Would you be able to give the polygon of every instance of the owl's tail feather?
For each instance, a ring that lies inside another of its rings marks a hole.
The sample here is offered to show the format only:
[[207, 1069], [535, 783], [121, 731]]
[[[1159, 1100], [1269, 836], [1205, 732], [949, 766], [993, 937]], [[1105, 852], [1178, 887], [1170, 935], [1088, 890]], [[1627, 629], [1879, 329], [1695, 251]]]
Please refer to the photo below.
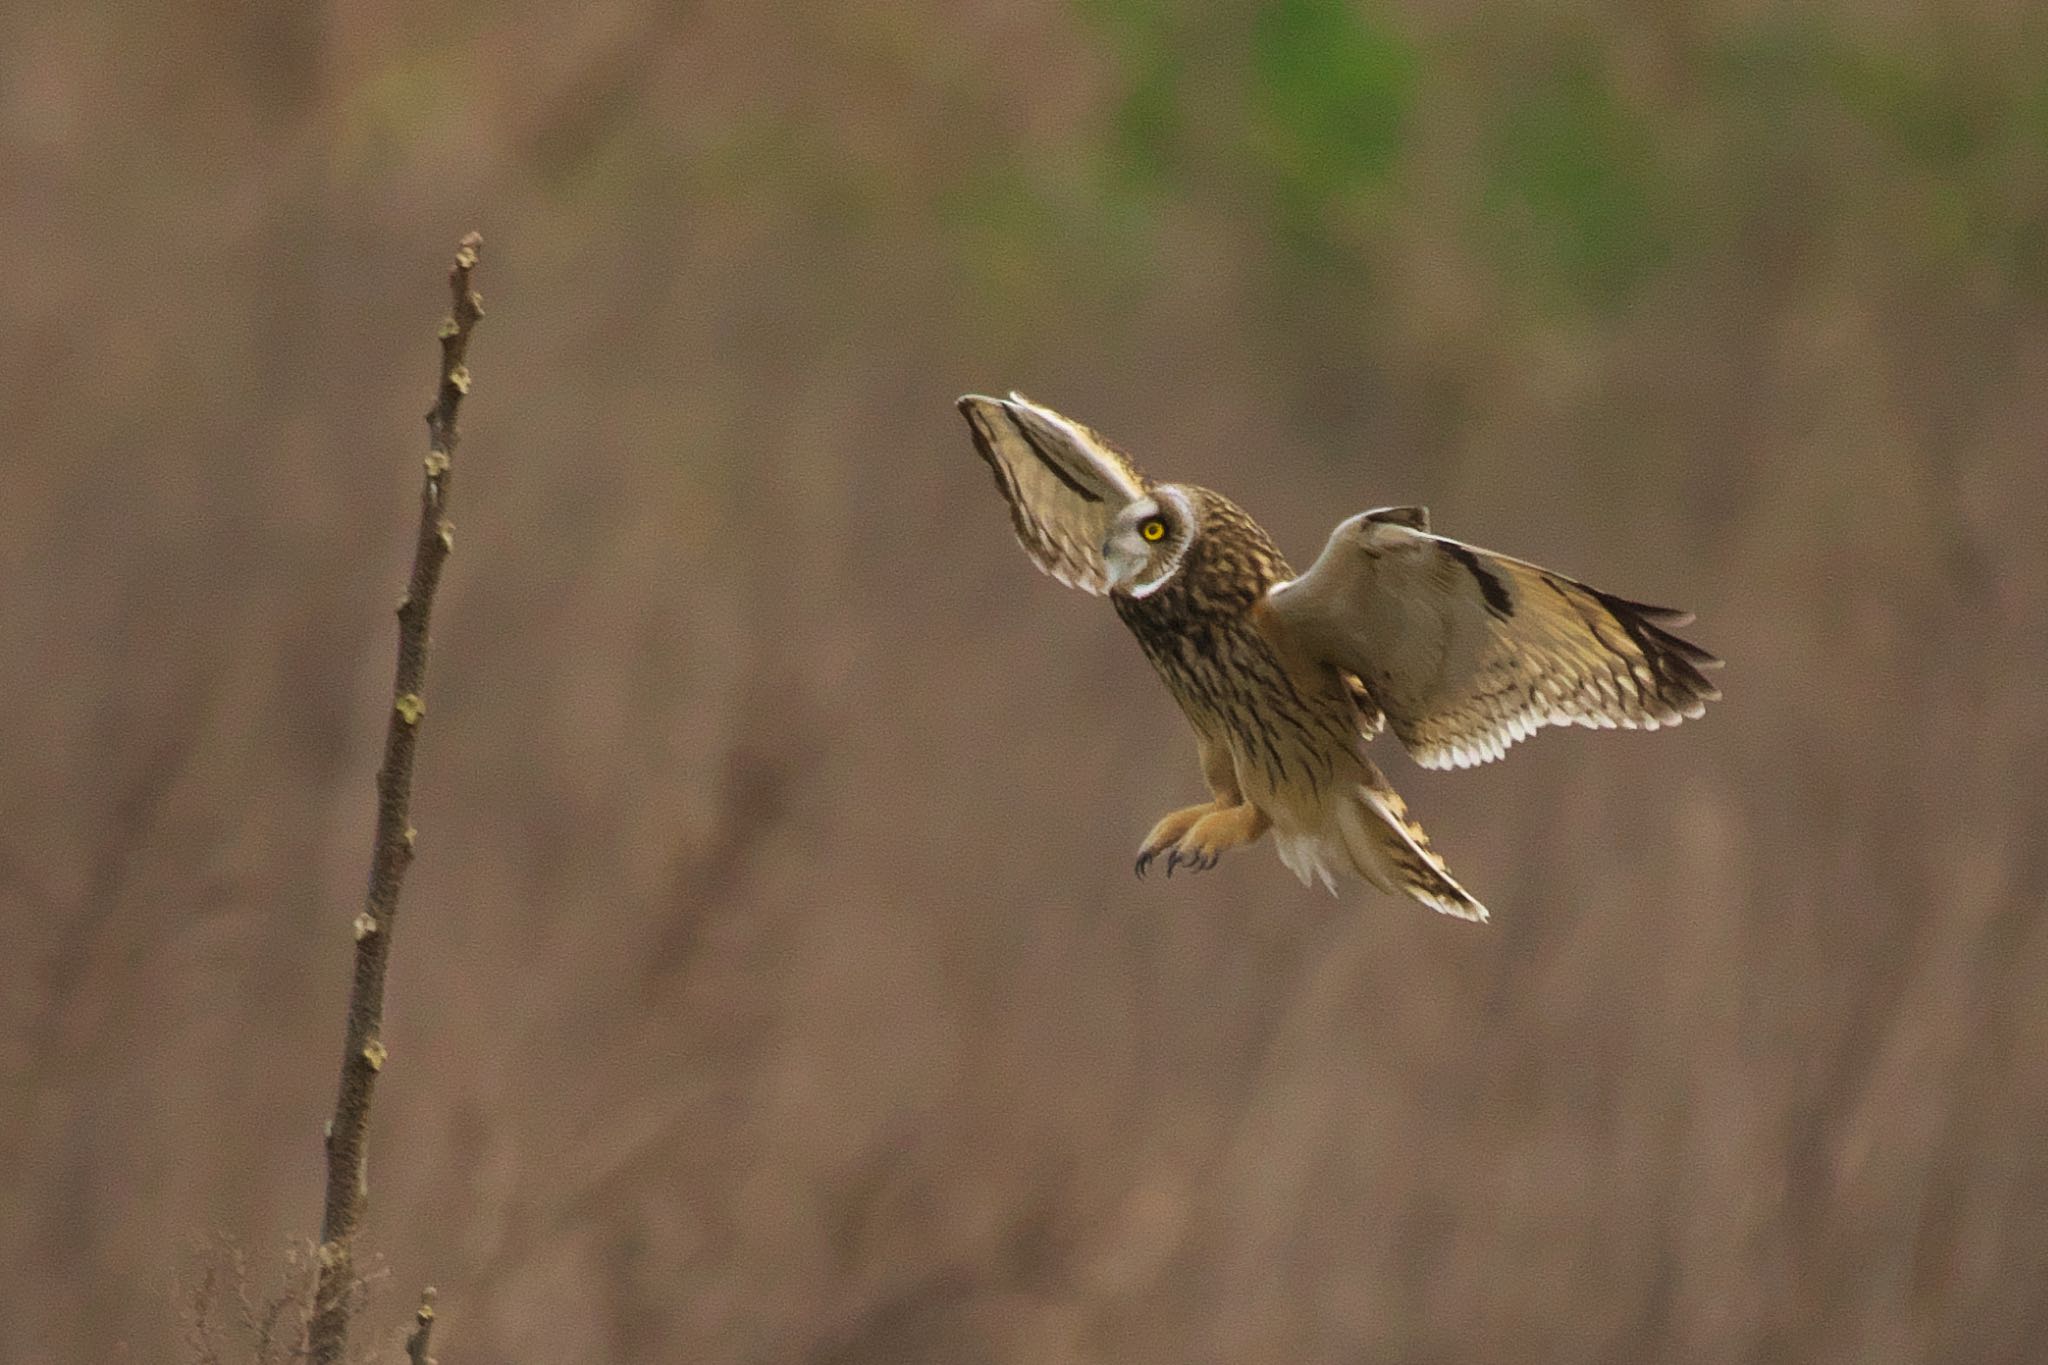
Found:
[[1383, 781], [1376, 786], [1362, 783], [1355, 791], [1355, 799], [1341, 802], [1336, 817], [1351, 862], [1359, 874], [1387, 892], [1403, 892], [1439, 912], [1482, 923], [1489, 918], [1486, 908], [1449, 874], [1442, 858], [1430, 847], [1426, 834], [1407, 814], [1402, 798]]
[[1449, 874], [1442, 859], [1431, 849], [1425, 832], [1408, 816], [1404, 801], [1377, 770], [1369, 765], [1364, 780], [1335, 802], [1320, 833], [1279, 839], [1282, 859], [1306, 884], [1318, 877], [1334, 891], [1334, 873], [1351, 872], [1388, 893], [1406, 894], [1440, 912], [1479, 923], [1488, 920], [1488, 910]]

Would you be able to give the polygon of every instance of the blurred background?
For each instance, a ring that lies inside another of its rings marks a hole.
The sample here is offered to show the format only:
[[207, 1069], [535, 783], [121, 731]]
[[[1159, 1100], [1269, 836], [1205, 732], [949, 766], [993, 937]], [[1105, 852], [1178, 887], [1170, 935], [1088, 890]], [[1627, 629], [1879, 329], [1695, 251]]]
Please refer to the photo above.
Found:
[[[2026, 1361], [2048, 1347], [2048, 18], [2012, 1], [1690, 4], [1076, 0], [949, 5], [125, 4], [19, 0], [0, 11], [0, 431], [0, 762], [0, 1359], [175, 1360], [194, 1244], [220, 1233], [265, 1268], [314, 1229], [392, 655], [450, 255], [463, 230], [484, 232], [483, 296], [414, 811], [421, 839], [398, 930], [371, 1164], [370, 1238], [392, 1273], [362, 1331], [392, 1331], [422, 1282], [441, 1287], [443, 1359], [783, 1362]], [[1493, 924], [1479, 929], [1364, 890], [1305, 891], [1264, 845], [1197, 879], [1133, 881], [1130, 855], [1153, 818], [1202, 794], [1187, 729], [1110, 610], [1033, 572], [950, 400], [1012, 385], [1104, 429], [1153, 472], [1228, 490], [1304, 562], [1352, 511], [1423, 501], [1447, 532], [1701, 615], [1693, 637], [1728, 657], [1725, 704], [1669, 735], [1546, 733], [1494, 768], [1440, 775], [1382, 758]]]

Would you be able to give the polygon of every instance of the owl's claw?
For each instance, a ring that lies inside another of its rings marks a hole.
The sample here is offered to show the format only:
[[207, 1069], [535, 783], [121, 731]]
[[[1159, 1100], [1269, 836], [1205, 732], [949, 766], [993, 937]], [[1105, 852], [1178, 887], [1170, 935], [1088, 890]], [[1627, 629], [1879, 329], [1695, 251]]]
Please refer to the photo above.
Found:
[[1154, 860], [1163, 854], [1167, 855], [1166, 871], [1169, 877], [1179, 863], [1188, 861], [1186, 855], [1179, 853], [1177, 847], [1193, 826], [1216, 809], [1213, 802], [1173, 812], [1160, 820], [1149, 833], [1141, 847], [1134, 864], [1135, 876], [1144, 878]]
[[1266, 817], [1246, 802], [1221, 809], [1213, 804], [1177, 812], [1161, 821], [1141, 848], [1133, 870], [1142, 879], [1157, 856], [1164, 855], [1167, 877], [1183, 866], [1196, 874], [1216, 868], [1224, 852], [1256, 840], [1270, 825]]
[[1161, 847], [1147, 846], [1140, 851], [1133, 865], [1134, 876], [1144, 880], [1155, 861], [1163, 855], [1165, 875], [1170, 878], [1179, 868], [1186, 867], [1193, 873], [1205, 872], [1215, 867], [1220, 860], [1221, 849], [1211, 846], [1197, 845], [1190, 847], [1186, 840]]
[[1169, 878], [1182, 866], [1197, 874], [1215, 868], [1224, 852], [1256, 839], [1267, 828], [1267, 819], [1248, 803], [1222, 808], [1214, 802], [1174, 812], [1157, 823], [1138, 852], [1133, 871], [1140, 879], [1146, 876], [1155, 859], [1164, 856], [1165, 873]]

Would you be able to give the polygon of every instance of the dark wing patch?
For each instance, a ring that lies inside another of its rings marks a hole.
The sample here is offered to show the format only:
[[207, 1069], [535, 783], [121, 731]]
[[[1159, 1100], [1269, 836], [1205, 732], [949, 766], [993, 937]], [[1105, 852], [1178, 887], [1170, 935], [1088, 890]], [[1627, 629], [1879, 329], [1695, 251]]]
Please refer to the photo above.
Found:
[[1469, 572], [1477, 585], [1488, 610], [1498, 617], [1504, 619], [1512, 615], [1514, 610], [1513, 600], [1501, 578], [1483, 564], [1479, 556], [1472, 548], [1460, 543], [1446, 540], [1442, 542], [1443, 548]]
[[1103, 497], [1082, 484], [1048, 448], [1045, 436], [1033, 428], [1036, 425], [1019, 422], [1016, 429], [1031, 451], [1050, 472], [1073, 493], [1090, 503], [1102, 503]]

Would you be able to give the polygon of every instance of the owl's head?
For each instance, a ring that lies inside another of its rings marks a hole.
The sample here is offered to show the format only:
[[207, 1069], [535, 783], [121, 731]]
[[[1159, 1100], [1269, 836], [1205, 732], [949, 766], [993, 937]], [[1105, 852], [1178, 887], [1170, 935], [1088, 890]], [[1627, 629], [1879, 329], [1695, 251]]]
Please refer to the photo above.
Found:
[[1198, 529], [1199, 517], [1193, 501], [1182, 488], [1170, 484], [1154, 486], [1148, 495], [1130, 502], [1119, 512], [1103, 545], [1103, 555], [1111, 578], [1111, 589], [1138, 598], [1146, 597], [1169, 581], [1178, 571]]

